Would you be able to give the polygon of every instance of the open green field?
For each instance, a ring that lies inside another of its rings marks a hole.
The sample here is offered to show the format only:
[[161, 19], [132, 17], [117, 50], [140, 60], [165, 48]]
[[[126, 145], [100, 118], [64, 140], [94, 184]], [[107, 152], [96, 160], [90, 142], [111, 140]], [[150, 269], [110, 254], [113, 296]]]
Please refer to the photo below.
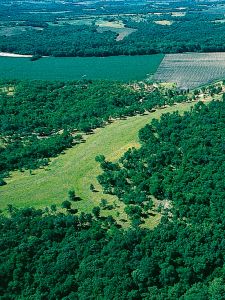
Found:
[[[100, 154], [105, 155], [108, 160], [117, 160], [125, 151], [131, 147], [138, 147], [138, 131], [154, 118], [159, 118], [164, 113], [173, 112], [177, 110], [181, 113], [190, 109], [195, 103], [183, 103], [175, 106], [162, 109], [148, 115], [131, 117], [124, 120], [117, 120], [113, 123], [103, 128], [96, 130], [95, 134], [86, 136], [86, 142], [67, 150], [63, 155], [53, 159], [47, 168], [34, 171], [32, 176], [28, 171], [22, 173], [18, 172], [14, 172], [11, 177], [7, 179], [7, 185], [0, 188], [0, 208], [4, 210], [7, 204], [12, 204], [18, 207], [30, 206], [41, 207], [45, 207], [52, 204], [59, 204], [67, 198], [68, 190], [75, 189], [77, 195], [79, 195], [83, 200], [74, 203], [74, 207], [89, 213], [93, 207], [99, 204], [101, 199], [104, 198], [110, 203], [116, 202], [117, 206], [116, 210], [110, 212], [110, 214], [116, 215], [116, 211], [120, 213], [120, 217], [125, 218], [123, 211], [123, 204], [112, 196], [103, 194], [102, 190], [95, 178], [102, 172], [98, 164], [95, 160], [95, 157]], [[89, 187], [91, 182], [99, 192], [91, 192]], [[156, 218], [152, 218], [150, 222], [157, 222], [158, 215]]]
[[147, 76], [155, 73], [162, 60], [165, 55], [160, 54], [156, 55], [136, 56], [99, 57], [88, 57], [84, 58], [80, 57], [68, 58], [61, 58], [47, 57], [33, 62], [28, 58], [0, 57], [0, 79], [18, 79], [41, 80], [78, 80], [83, 78], [92, 79], [103, 79], [123, 81], [142, 80], [146, 78]]

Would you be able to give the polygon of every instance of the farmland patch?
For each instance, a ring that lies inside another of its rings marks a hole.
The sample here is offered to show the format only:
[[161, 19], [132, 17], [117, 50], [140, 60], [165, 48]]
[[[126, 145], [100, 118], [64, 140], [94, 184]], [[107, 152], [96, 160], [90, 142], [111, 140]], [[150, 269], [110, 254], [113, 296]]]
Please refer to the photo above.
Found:
[[182, 89], [193, 89], [202, 85], [207, 84], [219, 79], [225, 78], [225, 53], [186, 53], [184, 54], [169, 54], [165, 56], [158, 69], [154, 77], [155, 80], [161, 82], [171, 82], [176, 83], [177, 86]]
[[158, 21], [154, 21], [154, 23], [159, 24], [157, 25], [169, 26], [173, 24], [173, 21], [167, 20], [156, 20]]
[[36, 30], [40, 31], [44, 29], [40, 27], [24, 26], [10, 27], [4, 26], [0, 26], [0, 36], [6, 36], [8, 37], [20, 34], [29, 30]]
[[100, 33], [102, 33], [106, 31], [111, 31], [117, 33], [116, 41], [120, 41], [122, 40], [129, 35], [134, 32], [138, 30], [137, 29], [129, 28], [120, 28], [104, 27], [100, 27], [96, 30]]
[[176, 17], [184, 17], [186, 14], [186, 12], [173, 12], [172, 11], [171, 16]]
[[13, 96], [15, 92], [15, 87], [13, 86], [2, 86], [4, 87], [0, 87], [0, 94], [3, 93], [7, 94], [9, 96]]
[[0, 57], [0, 79], [14, 79], [47, 80], [79, 80], [83, 78], [90, 79], [103, 79], [123, 81], [125, 82], [135, 80], [142, 80], [155, 73], [164, 55], [159, 54], [157, 55], [135, 56], [100, 57], [91, 57], [57, 58], [49, 57], [43, 58], [37, 61], [33, 62], [28, 58], [6, 57]]
[[213, 21], [212, 22], [221, 24], [225, 23], [225, 19], [222, 19]]
[[137, 29], [129, 28], [125, 28], [119, 32], [117, 33], [119, 33], [116, 39], [116, 41], [120, 41], [122, 40], [129, 35], [134, 32], [138, 30]]
[[116, 41], [120, 41], [124, 39], [127, 36], [136, 31], [138, 30], [131, 28], [126, 28], [122, 20], [109, 21], [101, 20], [102, 19], [95, 21], [95, 25], [99, 26], [98, 27], [97, 31], [101, 33], [106, 31], [110, 31], [115, 32], [118, 34], [116, 40]]
[[58, 21], [55, 23], [50, 22], [49, 25], [54, 25], [52, 26], [59, 25], [63, 26], [67, 24], [72, 25], [80, 26], [84, 25], [91, 26], [92, 24], [95, 20], [96, 19], [88, 18], [80, 18], [82, 19], [68, 20], [62, 20]]
[[99, 20], [94, 24], [100, 27], [104, 27], [117, 28], [124, 28], [125, 26], [123, 22], [119, 20], [113, 21], [109, 21]]

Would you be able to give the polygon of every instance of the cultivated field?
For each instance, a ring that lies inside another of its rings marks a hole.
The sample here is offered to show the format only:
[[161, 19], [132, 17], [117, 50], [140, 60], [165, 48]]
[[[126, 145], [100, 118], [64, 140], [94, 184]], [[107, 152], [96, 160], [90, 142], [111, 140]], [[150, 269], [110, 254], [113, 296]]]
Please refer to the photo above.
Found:
[[107, 21], [100, 19], [96, 21], [95, 25], [96, 25], [100, 27], [116, 28], [120, 28], [120, 29], [125, 27], [123, 22], [121, 20], [115, 21]]
[[153, 22], [159, 25], [168, 26], [169, 26], [173, 24], [173, 21], [167, 20], [157, 20], [159, 21], [155, 21]]
[[164, 56], [160, 54], [158, 55], [134, 56], [100, 57], [88, 57], [84, 58], [80, 57], [68, 58], [56, 58], [50, 57], [41, 59], [33, 62], [28, 58], [18, 58], [0, 57], [0, 79], [8, 79], [51, 80], [79, 80], [83, 78], [90, 79], [103, 79], [123, 81], [142, 80], [146, 78], [147, 76], [155, 73]]
[[161, 82], [171, 82], [176, 83], [179, 88], [184, 89], [193, 89], [202, 85], [207, 84], [219, 79], [225, 78], [225, 53], [186, 53], [184, 54], [167, 54], [164, 58], [159, 67], [154, 77], [155, 80]]
[[122, 40], [129, 35], [134, 32], [137, 31], [136, 29], [124, 27], [125, 28], [121, 28], [105, 27], [99, 27], [98, 26], [97, 31], [101, 33], [105, 31], [110, 31], [115, 32], [119, 35], [116, 37], [116, 41], [120, 41]]

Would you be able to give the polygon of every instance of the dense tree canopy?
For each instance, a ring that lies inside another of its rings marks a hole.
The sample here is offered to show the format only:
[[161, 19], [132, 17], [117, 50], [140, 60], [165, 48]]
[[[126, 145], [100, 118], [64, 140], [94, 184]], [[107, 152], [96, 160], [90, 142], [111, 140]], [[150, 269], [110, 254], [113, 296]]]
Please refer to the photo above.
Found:
[[0, 260], [1, 276], [0, 293], [2, 299], [34, 298], [45, 299], [94, 299], [98, 298], [109, 299], [218, 299], [224, 299], [225, 270], [223, 266], [224, 258], [224, 242], [223, 238], [225, 226], [224, 217], [221, 223], [211, 223], [212, 219], [204, 220], [191, 226], [178, 220], [171, 222], [167, 217], [163, 218], [160, 225], [152, 231], [138, 228], [125, 231], [117, 227], [112, 218], [102, 219], [95, 213], [96, 217], [89, 215], [82, 214], [78, 216], [51, 211], [47, 212], [39, 210], [27, 209], [16, 211], [11, 208], [11, 217], [1, 217], [0, 228], [1, 241], [0, 248]]
[[97, 26], [88, 26], [84, 25], [80, 26], [71, 25], [57, 26], [46, 26], [41, 30], [31, 29], [16, 35], [8, 36], [2, 36], [0, 42], [0, 51], [27, 54], [38, 54], [48, 56], [94, 56], [127, 55], [140, 55], [160, 53], [200, 52], [216, 52], [225, 51], [224, 40], [225, 36], [224, 32], [225, 24], [209, 20], [206, 16], [196, 15], [189, 18], [180, 20], [175, 22], [169, 26], [164, 26], [156, 24], [152, 20], [141, 22], [126, 21], [126, 27], [137, 29], [136, 31], [120, 41], [116, 41], [117, 33], [108, 30], [101, 33], [97, 31]]
[[224, 112], [225, 102], [215, 102], [208, 105], [201, 103], [197, 104], [191, 112], [185, 112], [183, 117], [176, 113], [163, 115], [160, 121], [154, 119], [151, 125], [148, 125], [140, 131], [139, 135], [142, 145], [141, 149], [131, 149], [122, 157], [118, 163], [112, 163], [104, 160], [100, 163], [105, 173], [99, 176], [99, 181], [104, 187], [106, 192], [117, 195], [124, 202], [129, 205], [134, 204], [142, 206], [152, 196], [159, 200], [162, 200], [162, 204], [166, 201], [172, 201], [172, 210], [173, 216], [185, 222], [198, 223], [210, 217], [216, 222], [221, 223], [223, 217], [223, 213], [217, 213], [224, 211], [224, 190], [223, 186], [224, 154], [223, 144], [225, 123]]

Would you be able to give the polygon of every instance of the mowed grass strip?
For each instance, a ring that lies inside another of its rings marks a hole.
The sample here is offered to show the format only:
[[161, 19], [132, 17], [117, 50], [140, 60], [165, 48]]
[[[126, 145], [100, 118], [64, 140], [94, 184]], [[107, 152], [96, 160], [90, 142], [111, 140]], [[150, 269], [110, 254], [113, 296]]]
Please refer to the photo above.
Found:
[[[86, 142], [65, 151], [65, 153], [53, 159], [48, 167], [44, 169], [39, 169], [32, 172], [32, 176], [28, 171], [22, 172], [13, 172], [7, 180], [7, 185], [0, 188], [0, 209], [5, 209], [9, 203], [17, 207], [26, 207], [31, 206], [41, 208], [55, 204], [60, 205], [63, 200], [67, 199], [68, 191], [73, 188], [76, 193], [82, 200], [78, 202], [74, 202], [73, 206], [84, 212], [90, 212], [94, 206], [99, 205], [102, 198], [107, 199], [110, 204], [114, 203], [117, 207], [117, 209], [109, 212], [105, 211], [105, 214], [110, 214], [115, 215], [120, 213], [120, 218], [124, 218], [123, 204], [113, 196], [103, 194], [101, 186], [98, 183], [96, 178], [101, 172], [99, 165], [95, 160], [95, 157], [100, 154], [105, 155], [108, 160], [116, 161], [125, 151], [132, 147], [139, 147], [138, 136], [138, 131], [154, 118], [159, 118], [164, 113], [170, 113], [178, 110], [181, 113], [190, 109], [195, 103], [183, 103], [175, 106], [162, 109], [148, 115], [131, 117], [124, 120], [117, 120], [113, 123], [103, 128], [96, 130], [95, 134], [86, 136]], [[98, 192], [92, 192], [89, 184], [93, 184]]]

